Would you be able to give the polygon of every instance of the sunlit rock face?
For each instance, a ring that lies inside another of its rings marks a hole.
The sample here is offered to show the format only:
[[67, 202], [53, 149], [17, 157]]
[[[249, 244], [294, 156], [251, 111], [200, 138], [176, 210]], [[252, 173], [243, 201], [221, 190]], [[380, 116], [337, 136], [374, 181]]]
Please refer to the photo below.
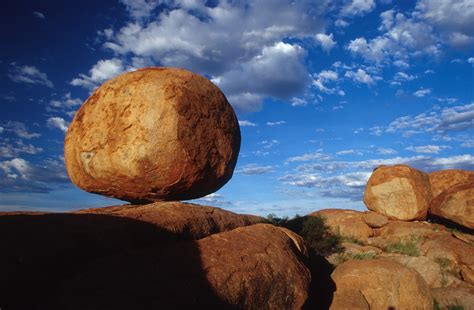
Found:
[[70, 177], [74, 184], [87, 191], [132, 202], [141, 202], [163, 200], [181, 200], [198, 198], [218, 190], [232, 177], [240, 147], [240, 130], [235, 113], [222, 92], [206, 78], [185, 70], [172, 68], [146, 68], [126, 73], [104, 83], [90, 96], [76, 114], [68, 130], [65, 140], [65, 154], [66, 166]]
[[369, 210], [375, 211], [385, 215], [392, 219], [405, 220], [422, 220], [426, 218], [429, 206], [432, 196], [428, 175], [411, 167], [403, 165], [396, 165], [394, 166], [381, 166], [375, 169], [370, 178], [367, 184], [364, 195], [364, 202]]

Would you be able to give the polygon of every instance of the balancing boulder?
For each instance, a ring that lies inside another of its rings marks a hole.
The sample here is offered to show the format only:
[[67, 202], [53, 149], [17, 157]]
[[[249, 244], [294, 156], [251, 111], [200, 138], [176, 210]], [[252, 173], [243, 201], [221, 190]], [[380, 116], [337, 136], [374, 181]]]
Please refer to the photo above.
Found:
[[206, 78], [182, 69], [154, 67], [126, 73], [104, 83], [90, 96], [76, 114], [68, 130], [65, 140], [65, 157], [67, 170], [72, 182], [82, 189], [86, 191], [137, 203], [164, 200], [182, 200], [198, 198], [214, 192], [220, 188], [232, 177], [240, 147], [240, 130], [235, 113], [222, 92]]

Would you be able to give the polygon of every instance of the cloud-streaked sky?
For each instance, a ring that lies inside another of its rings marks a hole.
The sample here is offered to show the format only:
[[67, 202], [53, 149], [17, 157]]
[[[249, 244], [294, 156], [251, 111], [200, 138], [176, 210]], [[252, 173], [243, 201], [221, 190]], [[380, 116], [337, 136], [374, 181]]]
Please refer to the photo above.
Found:
[[238, 212], [285, 215], [304, 214], [317, 209], [332, 207], [363, 209], [362, 195], [365, 184], [373, 168], [381, 164], [408, 164], [426, 171], [451, 168], [474, 169], [474, 2], [470, 0], [432, 0], [400, 1], [380, 0], [298, 1], [267, 0], [255, 1], [135, 0], [72, 1], [2, 1], [0, 13], [3, 23], [0, 57], [0, 210], [39, 210], [58, 211], [116, 204], [121, 202], [81, 191], [71, 184], [64, 167], [63, 142], [65, 131], [75, 112], [92, 91], [104, 81], [124, 72], [147, 66], [169, 66], [185, 68], [206, 76], [221, 88], [236, 111], [242, 130], [242, 147], [233, 179], [218, 192], [196, 201]]

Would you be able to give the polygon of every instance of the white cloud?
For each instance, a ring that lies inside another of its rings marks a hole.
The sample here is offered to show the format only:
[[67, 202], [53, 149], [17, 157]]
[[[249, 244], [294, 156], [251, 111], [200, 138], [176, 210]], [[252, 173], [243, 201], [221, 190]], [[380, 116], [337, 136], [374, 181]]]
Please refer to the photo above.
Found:
[[259, 175], [268, 173], [273, 172], [273, 167], [271, 166], [262, 166], [255, 164], [248, 164], [236, 170], [236, 172], [245, 175]]
[[437, 154], [442, 150], [450, 148], [449, 146], [437, 145], [425, 145], [423, 146], [412, 146], [405, 148], [406, 150], [418, 153], [425, 154]]
[[424, 89], [422, 88], [412, 94], [415, 96], [421, 98], [426, 96], [430, 94], [431, 94], [431, 89]]
[[333, 35], [332, 33], [328, 35], [323, 33], [320, 33], [315, 35], [315, 39], [325, 52], [330, 52], [332, 49], [336, 44], [336, 43], [333, 39]]
[[72, 97], [70, 92], [68, 92], [59, 100], [52, 100], [49, 102], [49, 106], [53, 108], [63, 108], [67, 109], [74, 108], [81, 105], [82, 104], [82, 100], [78, 98], [72, 98]]
[[392, 155], [398, 153], [396, 150], [389, 148], [378, 148], [377, 151], [378, 154], [383, 155]]
[[290, 102], [292, 106], [296, 107], [297, 106], [306, 106], [308, 103], [306, 99], [302, 98], [292, 97], [294, 98], [291, 98]]
[[88, 75], [83, 74], [79, 74], [79, 77], [72, 80], [70, 84], [76, 86], [81, 86], [89, 89], [93, 89], [97, 87], [101, 83], [116, 76], [125, 71], [124, 66], [121, 59], [115, 58], [105, 60], [99, 60], [90, 70]]
[[355, 154], [356, 152], [355, 150], [351, 149], [347, 150], [342, 150], [335, 153], [338, 155], [348, 155]]
[[[286, 100], [301, 93], [308, 84], [307, 72], [303, 62], [305, 51], [303, 47], [285, 40], [289, 38], [304, 39], [314, 39], [316, 34], [325, 32], [323, 16], [326, 12], [329, 5], [327, 1], [302, 1], [290, 2], [282, 0], [245, 2], [233, 1], [220, 1], [211, 6], [203, 2], [189, 1], [160, 1], [166, 8], [160, 11], [151, 9], [157, 2], [147, 1], [144, 12], [134, 10], [141, 1], [127, 1], [129, 11], [136, 20], [129, 23], [117, 31], [104, 43], [104, 47], [113, 51], [125, 62], [132, 58], [133, 62], [184, 68], [208, 76], [217, 81], [231, 103], [240, 110], [252, 111], [259, 108], [259, 103], [266, 97], [273, 97]], [[254, 99], [237, 102], [233, 99], [241, 99], [243, 94], [247, 94], [245, 99]]]
[[11, 63], [10, 72], [9, 70], [8, 76], [12, 81], [20, 83], [24, 83], [41, 85], [46, 86], [52, 88], [54, 87], [53, 83], [48, 79], [47, 74], [42, 72], [34, 66], [29, 66], [27, 65], [23, 66], [19, 66], [15, 63]]
[[346, 71], [345, 75], [344, 76], [357, 82], [362, 84], [371, 85], [375, 84], [375, 81], [373, 77], [369, 75], [366, 71], [362, 69], [358, 69], [356, 72], [352, 71]]
[[45, 19], [46, 18], [44, 14], [38, 11], [33, 11], [32, 14], [36, 17], [41, 19]]
[[473, 65], [474, 65], [474, 57], [471, 57], [467, 59], [467, 62]]
[[250, 121], [246, 120], [240, 120], [238, 121], [240, 126], [243, 127], [255, 127], [258, 125]]
[[50, 117], [47, 121], [47, 125], [52, 128], [57, 128], [64, 132], [66, 132], [68, 128], [69, 124], [63, 118], [59, 117]]
[[321, 160], [323, 161], [332, 159], [332, 157], [326, 154], [322, 153], [322, 150], [318, 150], [312, 153], [307, 153], [300, 156], [296, 156], [288, 158], [286, 161], [287, 163], [296, 162], [300, 162], [316, 160]]
[[19, 137], [19, 138], [28, 139], [36, 138], [42, 136], [38, 133], [30, 133], [24, 123], [13, 121], [7, 121], [3, 126], [3, 131], [12, 133]]
[[268, 149], [269, 149], [275, 146], [277, 146], [281, 143], [278, 140], [274, 139], [272, 140], [264, 140], [259, 143], [264, 146], [263, 147], [263, 148]]
[[270, 121], [266, 123], [269, 126], [276, 126], [281, 125], [286, 123], [286, 121], [282, 121], [284, 120], [280, 121], [270, 122]]
[[374, 1], [375, 0], [351, 0], [343, 6], [340, 13], [344, 16], [362, 16], [366, 14], [371, 12], [375, 7], [376, 5]]
[[133, 18], [139, 20], [149, 17], [152, 11], [163, 1], [155, 0], [119, 0], [121, 3], [125, 5], [127, 10], [132, 17]]
[[418, 0], [416, 7], [416, 16], [425, 20], [436, 27], [444, 41], [456, 47], [464, 47], [474, 43], [474, 30], [472, 26], [472, 22], [474, 19], [474, 2], [470, 0]]
[[5, 141], [0, 141], [0, 157], [7, 158], [16, 157], [22, 153], [33, 155], [41, 152], [44, 150], [40, 147], [36, 147], [31, 144], [24, 144], [22, 140], [11, 141], [13, 139], [5, 139]]
[[19, 177], [25, 179], [29, 178], [28, 177], [28, 172], [30, 168], [29, 164], [23, 159], [19, 158], [15, 158], [10, 160], [0, 162], [0, 169], [8, 178], [12, 178], [14, 179]]

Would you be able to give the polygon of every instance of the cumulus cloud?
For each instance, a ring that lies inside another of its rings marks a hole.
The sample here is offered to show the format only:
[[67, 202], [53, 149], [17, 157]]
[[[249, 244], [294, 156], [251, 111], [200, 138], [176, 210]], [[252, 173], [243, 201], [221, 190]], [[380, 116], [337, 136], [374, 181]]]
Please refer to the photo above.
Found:
[[473, 65], [474, 65], [474, 57], [471, 57], [467, 59], [467, 62]]
[[415, 115], [408, 115], [397, 118], [389, 124], [386, 128], [378, 126], [379, 132], [398, 133], [402, 133], [402, 135], [407, 137], [417, 133], [421, 133], [425, 132], [430, 133], [437, 133], [439, 134], [451, 131], [460, 131], [474, 128], [474, 103], [463, 105], [429, 111]]
[[392, 155], [398, 153], [396, 150], [389, 148], [378, 148], [377, 151], [378, 154], [383, 155]]
[[332, 33], [328, 35], [323, 33], [320, 33], [315, 35], [315, 39], [316, 41], [321, 47], [325, 52], [330, 52], [332, 49], [336, 44], [336, 43], [333, 39], [333, 35]]
[[[273, 97], [286, 100], [302, 92], [308, 84], [308, 73], [303, 63], [306, 49], [295, 43], [288, 43], [287, 38], [308, 39], [314, 40], [317, 34], [325, 34], [323, 15], [327, 12], [328, 1], [305, 1], [290, 2], [282, 0], [270, 1], [240, 2], [219, 1], [213, 5], [195, 1], [123, 1], [133, 20], [117, 31], [114, 31], [104, 43], [104, 47], [112, 51], [124, 61], [131, 58], [135, 64], [149, 64], [180, 67], [208, 76], [221, 87], [229, 100], [238, 110], [251, 111], [261, 108], [259, 104], [265, 97]], [[320, 36], [328, 50], [332, 39], [329, 33], [328, 38]], [[87, 79], [81, 76], [76, 84], [89, 84]], [[154, 10], [158, 2], [166, 8], [162, 10]], [[136, 10], [143, 7], [144, 11]]]
[[48, 127], [60, 129], [61, 131], [66, 132], [68, 128], [69, 125], [67, 121], [60, 117], [50, 117], [47, 121], [47, 123]]
[[32, 155], [37, 154], [43, 151], [42, 147], [37, 147], [31, 144], [26, 144], [21, 140], [4, 139], [6, 140], [0, 140], [0, 157], [5, 158], [9, 158], [16, 157], [23, 153]]
[[331, 160], [332, 158], [331, 156], [326, 154], [322, 152], [322, 148], [312, 153], [308, 153], [298, 156], [291, 157], [286, 160], [287, 163], [296, 162], [300, 162], [316, 160]]
[[375, 1], [373, 0], [350, 0], [343, 6], [340, 13], [344, 16], [362, 16], [366, 14], [371, 12], [376, 6]]
[[76, 86], [81, 86], [91, 90], [97, 87], [101, 83], [116, 76], [126, 70], [121, 60], [117, 58], [113, 58], [111, 59], [103, 60], [99, 60], [89, 71], [89, 75], [79, 74], [79, 77], [72, 80], [69, 84]]
[[426, 96], [430, 94], [431, 94], [431, 89], [426, 89], [422, 88], [413, 93], [414, 96], [421, 98]]
[[13, 81], [19, 83], [23, 83], [41, 85], [46, 86], [50, 88], [54, 87], [53, 83], [49, 80], [47, 74], [42, 72], [34, 66], [27, 66], [29, 65], [20, 66], [13, 62], [7, 75]]
[[256, 127], [257, 125], [257, 124], [247, 120], [239, 120], [238, 122], [241, 127]]
[[74, 98], [72, 97], [70, 92], [68, 92], [60, 99], [51, 100], [48, 105], [53, 108], [64, 109], [68, 109], [76, 107], [81, 105], [82, 104], [82, 100], [78, 98]]
[[14, 192], [37, 193], [46, 193], [60, 186], [65, 186], [66, 184], [70, 184], [64, 165], [63, 159], [47, 159], [40, 163], [34, 164], [20, 157], [8, 160], [0, 161], [0, 192]]
[[442, 150], [450, 148], [449, 146], [439, 145], [426, 145], [422, 146], [410, 146], [404, 149], [406, 149], [406, 150], [418, 153], [427, 154], [437, 154]]
[[268, 173], [273, 172], [273, 167], [271, 166], [263, 166], [255, 164], [248, 164], [236, 170], [236, 172], [245, 175], [259, 175]]
[[449, 44], [458, 47], [464, 47], [474, 43], [474, 30], [472, 26], [472, 22], [474, 19], [474, 2], [470, 0], [421, 0], [417, 2], [415, 15], [420, 18], [433, 25], [439, 32], [443, 40]]
[[34, 133], [29, 131], [24, 123], [20, 122], [13, 121], [9, 121], [2, 125], [2, 133], [3, 131], [7, 132], [12, 133], [18, 137], [21, 138], [25, 139], [29, 139], [36, 138], [42, 136], [38, 133]]
[[356, 71], [346, 71], [345, 76], [345, 77], [353, 80], [358, 83], [369, 85], [371, 85], [375, 84], [375, 79], [371, 76], [364, 70], [363, 69], [359, 69]]

